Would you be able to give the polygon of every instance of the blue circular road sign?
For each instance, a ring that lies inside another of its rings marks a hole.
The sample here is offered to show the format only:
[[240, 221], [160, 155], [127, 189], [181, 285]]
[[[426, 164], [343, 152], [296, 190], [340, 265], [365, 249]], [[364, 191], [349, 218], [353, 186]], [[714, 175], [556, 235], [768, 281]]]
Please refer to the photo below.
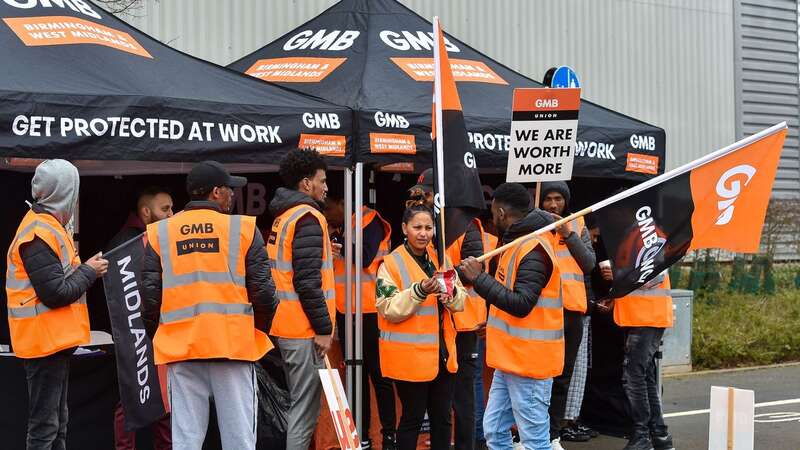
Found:
[[550, 85], [551, 88], [575, 88], [580, 87], [578, 76], [574, 70], [567, 66], [561, 66], [554, 72]]

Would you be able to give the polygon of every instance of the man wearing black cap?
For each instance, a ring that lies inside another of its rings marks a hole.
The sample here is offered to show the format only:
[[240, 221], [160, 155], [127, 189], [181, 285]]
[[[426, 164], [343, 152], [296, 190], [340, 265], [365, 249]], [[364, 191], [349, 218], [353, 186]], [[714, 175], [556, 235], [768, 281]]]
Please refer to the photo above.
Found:
[[[560, 440], [585, 441], [592, 437], [587, 431], [576, 427], [565, 428], [566, 410], [572, 375], [576, 364], [586, 366], [586, 361], [575, 362], [584, 333], [584, 315], [593, 299], [588, 296], [593, 291], [588, 287], [589, 277], [595, 265], [595, 255], [588, 230], [582, 217], [559, 227], [552, 232], [551, 238], [561, 272], [564, 322], [565, 356], [563, 373], [553, 380], [550, 410], [550, 431], [553, 450], [562, 450]], [[567, 215], [571, 195], [567, 183], [563, 181], [542, 182], [541, 191], [541, 208], [551, 214], [556, 221]]]
[[172, 412], [173, 449], [200, 449], [203, 444], [209, 419], [209, 399], [214, 397], [223, 448], [256, 449], [256, 387], [254, 363], [273, 347], [264, 331], [269, 329], [276, 307], [275, 289], [271, 276], [263, 238], [255, 223], [255, 217], [231, 215], [235, 188], [246, 185], [246, 178], [231, 176], [221, 164], [211, 161], [195, 164], [187, 178], [187, 189], [191, 199], [182, 213], [147, 226], [148, 243], [142, 276], [144, 300], [144, 316], [150, 335], [157, 328], [153, 342], [156, 364], [168, 364], [170, 397]]
[[[486, 304], [469, 285], [465, 284], [468, 289], [468, 297], [463, 311], [453, 314], [457, 333], [456, 344], [458, 363], [453, 400], [454, 422], [454, 450], [473, 450], [475, 446], [475, 398], [474, 381], [478, 363], [477, 345], [478, 341], [478, 330], [484, 326], [486, 321]], [[463, 237], [453, 242], [447, 250], [447, 254], [458, 272], [460, 279], [465, 280], [458, 266], [461, 261], [469, 257], [480, 257], [484, 252], [482, 227], [476, 218], [468, 225]], [[432, 169], [427, 169], [420, 174], [416, 184], [409, 189], [409, 203], [423, 203], [431, 209], [434, 205], [434, 178]]]

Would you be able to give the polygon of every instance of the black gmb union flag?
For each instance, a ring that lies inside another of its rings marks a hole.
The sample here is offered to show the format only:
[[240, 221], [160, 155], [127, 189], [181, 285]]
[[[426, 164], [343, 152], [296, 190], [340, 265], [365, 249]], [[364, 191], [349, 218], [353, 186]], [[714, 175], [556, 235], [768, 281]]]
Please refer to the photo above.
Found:
[[[445, 46], [443, 35], [437, 16], [433, 21], [434, 41], [434, 89], [432, 123], [432, 134], [434, 153], [433, 164], [437, 236], [442, 236], [438, 230], [442, 224], [439, 215], [444, 209], [445, 235], [445, 248], [464, 234], [470, 222], [479, 215], [485, 205], [475, 157], [470, 151], [470, 145], [458, 92]], [[442, 264], [444, 254], [441, 239], [437, 239], [437, 252]]]
[[146, 335], [142, 314], [143, 295], [140, 275], [143, 266], [144, 254], [143, 236], [139, 235], [103, 255], [109, 262], [108, 270], [103, 280], [115, 349], [120, 397], [125, 415], [125, 429], [131, 431], [147, 426], [164, 416], [165, 410], [157, 368], [154, 361], [152, 340]]
[[591, 207], [599, 225], [602, 239], [612, 264], [614, 278], [610, 297], [621, 297], [640, 287], [676, 262], [692, 249], [719, 248], [739, 253], [754, 253], [759, 250], [761, 233], [777, 168], [786, 134], [786, 124], [782, 123], [612, 197]]

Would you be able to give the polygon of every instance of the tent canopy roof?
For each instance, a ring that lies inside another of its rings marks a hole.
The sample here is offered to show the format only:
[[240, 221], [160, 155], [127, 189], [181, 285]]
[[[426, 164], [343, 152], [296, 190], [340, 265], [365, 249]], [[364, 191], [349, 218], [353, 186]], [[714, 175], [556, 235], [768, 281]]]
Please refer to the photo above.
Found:
[[[369, 162], [397, 162], [410, 160], [422, 163], [430, 159], [430, 123], [432, 80], [432, 24], [395, 0], [342, 0], [312, 19], [269, 44], [229, 65], [233, 69], [353, 108], [357, 111], [359, 135], [357, 145], [358, 159]], [[497, 137], [509, 135], [513, 89], [520, 87], [543, 87], [540, 83], [510, 69], [450, 35], [446, 35], [449, 56], [454, 69], [468, 130], [472, 133], [480, 168], [505, 168], [507, 151]], [[615, 160], [604, 161], [591, 157], [576, 160], [576, 174], [587, 176], [605, 176], [641, 179], [652, 175], [626, 171], [625, 149], [632, 134], [654, 137], [658, 148], [650, 152], [660, 157], [659, 172], [663, 171], [664, 130], [587, 101], [582, 101], [579, 124], [579, 139], [585, 142], [588, 149], [592, 142], [614, 145]], [[377, 153], [370, 138], [373, 133], [414, 134], [417, 156]], [[487, 145], [486, 135], [491, 135], [492, 145]]]
[[[33, 8], [12, 7], [13, 2], [0, 2], [0, 60], [5, 62], [0, 80], [0, 117], [4, 123], [0, 131], [0, 155], [38, 158], [59, 156], [74, 159], [106, 159], [192, 161], [212, 158], [227, 162], [273, 163], [277, 154], [297, 146], [300, 133], [325, 134], [332, 130], [306, 126], [301, 118], [304, 113], [320, 117], [335, 113], [339, 127], [337, 134], [348, 135], [352, 112], [347, 108], [276, 85], [263, 83], [230, 70], [180, 52], [148, 36], [92, 3], [86, 2], [36, 2]], [[85, 119], [89, 126], [83, 130], [77, 119]], [[51, 134], [47, 140], [37, 135], [37, 131]], [[48, 124], [49, 119], [35, 119], [40, 116], [55, 118]], [[8, 127], [21, 115], [15, 127]]]

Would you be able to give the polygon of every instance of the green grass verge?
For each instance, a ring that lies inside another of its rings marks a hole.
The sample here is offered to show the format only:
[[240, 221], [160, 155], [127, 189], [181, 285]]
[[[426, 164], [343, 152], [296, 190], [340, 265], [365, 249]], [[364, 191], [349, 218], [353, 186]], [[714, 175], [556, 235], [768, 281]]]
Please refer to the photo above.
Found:
[[712, 292], [697, 292], [695, 296], [692, 353], [693, 365], [696, 370], [726, 368], [769, 364], [800, 360], [800, 290], [793, 287], [793, 278], [779, 270], [778, 292], [773, 295], [730, 293], [723, 289]]

